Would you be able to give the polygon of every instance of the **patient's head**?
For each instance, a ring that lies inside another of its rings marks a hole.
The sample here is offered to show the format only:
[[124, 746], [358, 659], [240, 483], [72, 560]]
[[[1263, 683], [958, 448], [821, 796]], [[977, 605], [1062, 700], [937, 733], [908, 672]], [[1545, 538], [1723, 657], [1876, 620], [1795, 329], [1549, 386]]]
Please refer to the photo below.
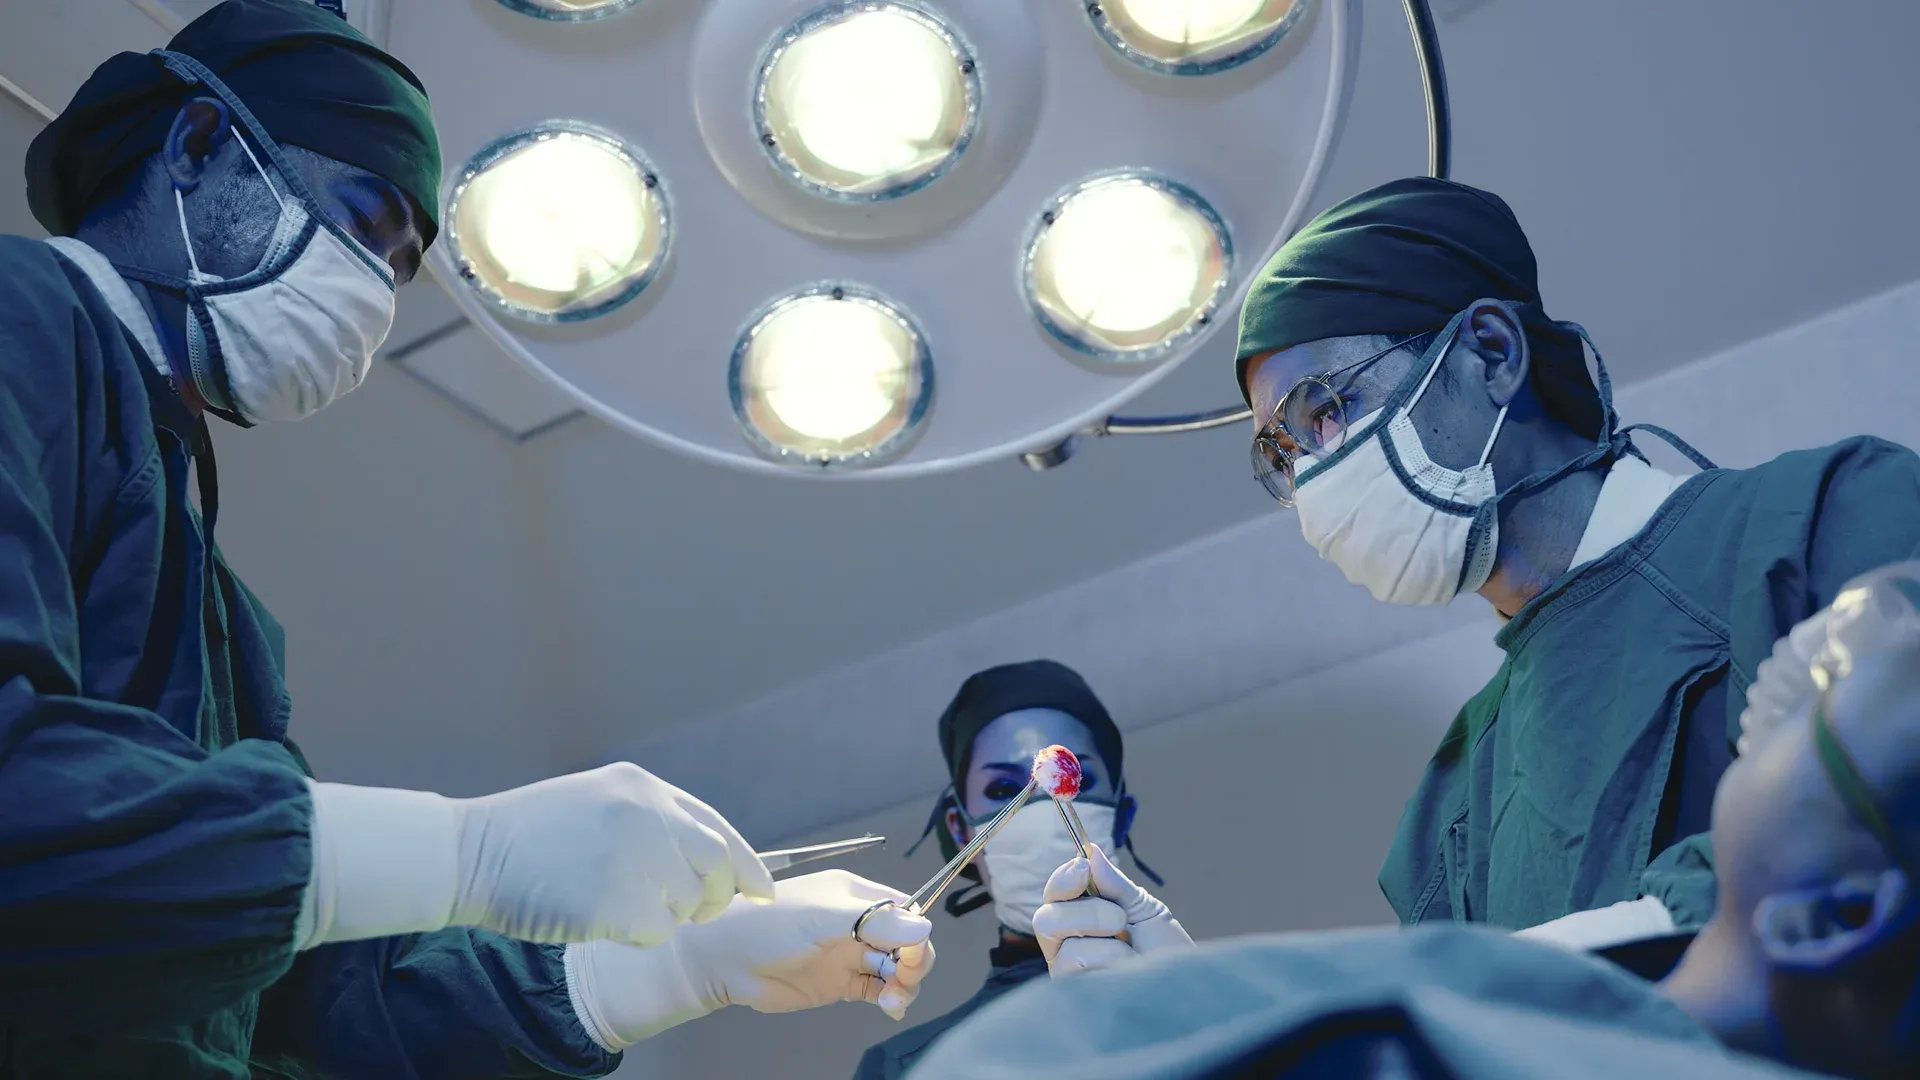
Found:
[[1725, 965], [1726, 976], [1764, 979], [1767, 1049], [1803, 1066], [1855, 1076], [1920, 1076], [1920, 566], [1908, 564], [1865, 577], [1837, 600], [1826, 643], [1813, 662], [1815, 696], [1756, 739], [1722, 778], [1714, 806], [1712, 839], [1721, 895], [1715, 923], [1701, 938], [1746, 952], [1748, 963]]

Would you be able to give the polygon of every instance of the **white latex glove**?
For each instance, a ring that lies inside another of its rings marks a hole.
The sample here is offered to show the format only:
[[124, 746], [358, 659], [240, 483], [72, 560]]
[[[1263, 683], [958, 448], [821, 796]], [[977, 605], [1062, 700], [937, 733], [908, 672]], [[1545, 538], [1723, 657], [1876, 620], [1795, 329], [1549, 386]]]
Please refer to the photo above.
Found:
[[[1088, 844], [1090, 859], [1073, 859], [1051, 874], [1043, 894], [1043, 903], [1034, 916], [1035, 933], [1052, 975], [1058, 976], [1107, 967], [1139, 955], [1171, 948], [1191, 948], [1194, 942], [1165, 904], [1130, 880], [1114, 866], [1097, 845]], [[1089, 879], [1097, 886], [1099, 897], [1086, 896]]]
[[436, 930], [451, 925], [482, 927], [525, 941], [556, 943], [603, 938], [648, 945], [665, 940], [679, 922], [712, 920], [725, 911], [735, 893], [771, 898], [774, 884], [758, 857], [724, 818], [697, 799], [630, 763], [619, 763], [474, 799], [453, 800], [429, 793], [312, 783], [314, 872], [300, 915], [301, 948], [336, 941]]
[[1813, 661], [1827, 641], [1827, 628], [1832, 612], [1831, 608], [1824, 608], [1798, 624], [1776, 642], [1770, 656], [1757, 664], [1754, 682], [1748, 688], [1745, 706], [1739, 718], [1741, 733], [1736, 742], [1736, 753], [1746, 755], [1753, 739], [1776, 726], [1795, 718], [1803, 718], [1818, 692], [1811, 675]]
[[723, 817], [699, 800], [630, 763], [619, 763], [461, 802], [460, 881], [452, 924], [479, 926], [529, 942], [566, 942], [607, 938], [644, 945], [663, 942], [680, 922], [713, 920], [727, 909], [736, 892], [769, 899], [775, 894], [772, 879], [752, 849]]
[[[721, 917], [710, 922], [682, 927], [660, 946], [641, 948], [603, 941], [569, 945], [565, 959], [570, 998], [585, 1030], [602, 1046], [613, 1052], [728, 1005], [744, 1005], [765, 1013], [796, 1011], [844, 1001], [873, 1002], [896, 1021], [902, 1018], [934, 961], [929, 921], [899, 908], [882, 909], [861, 930], [865, 945], [850, 936], [855, 920], [881, 899], [905, 904], [906, 894], [837, 869], [781, 881], [771, 902], [737, 898]], [[881, 950], [901, 950], [897, 961]]]

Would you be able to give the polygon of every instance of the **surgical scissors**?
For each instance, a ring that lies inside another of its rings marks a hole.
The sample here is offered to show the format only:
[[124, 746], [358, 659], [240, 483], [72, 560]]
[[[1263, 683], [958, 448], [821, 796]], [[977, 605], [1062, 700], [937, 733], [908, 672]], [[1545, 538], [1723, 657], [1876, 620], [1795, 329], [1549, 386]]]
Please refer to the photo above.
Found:
[[759, 853], [759, 858], [770, 874], [776, 874], [806, 863], [853, 853], [884, 845], [886, 837], [872, 834], [856, 838]]

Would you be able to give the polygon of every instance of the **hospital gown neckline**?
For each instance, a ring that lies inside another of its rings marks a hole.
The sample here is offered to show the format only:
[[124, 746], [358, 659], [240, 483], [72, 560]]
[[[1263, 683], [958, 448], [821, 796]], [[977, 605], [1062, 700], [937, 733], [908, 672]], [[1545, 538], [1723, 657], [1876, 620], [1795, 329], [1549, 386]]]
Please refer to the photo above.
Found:
[[1724, 470], [1712, 470], [1689, 476], [1660, 506], [1648, 521], [1630, 538], [1588, 562], [1570, 567], [1512, 616], [1495, 635], [1496, 645], [1510, 655], [1524, 648], [1539, 627], [1631, 573], [1667, 539], [1707, 487], [1722, 475]]

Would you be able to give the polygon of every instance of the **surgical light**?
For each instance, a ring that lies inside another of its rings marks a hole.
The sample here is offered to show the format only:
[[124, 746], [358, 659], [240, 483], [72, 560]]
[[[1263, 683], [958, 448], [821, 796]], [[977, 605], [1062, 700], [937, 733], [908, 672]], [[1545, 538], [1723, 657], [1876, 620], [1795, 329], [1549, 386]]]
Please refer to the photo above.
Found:
[[1258, 57], [1282, 39], [1304, 11], [1309, 0], [1110, 0], [1085, 7], [1097, 32], [1114, 49], [1137, 64], [1166, 74], [1206, 75], [1237, 66]]
[[498, 0], [503, 6], [531, 17], [558, 22], [584, 22], [608, 17], [634, 5], [640, 0]]
[[971, 140], [980, 115], [980, 84], [974, 59], [958, 36], [934, 16], [916, 7], [871, 1], [826, 6], [799, 21], [778, 38], [761, 63], [753, 101], [762, 144], [780, 172], [814, 194], [845, 201], [875, 201], [904, 195], [931, 183], [952, 166]]
[[762, 308], [741, 336], [733, 355], [729, 382], [734, 411], [750, 444], [764, 456], [789, 463], [824, 467], [878, 465], [905, 449], [928, 413], [933, 384], [930, 355], [922, 333], [900, 307], [869, 290], [851, 284], [825, 284], [791, 293]]
[[1023, 275], [1029, 307], [1042, 326], [1073, 349], [1104, 360], [1142, 362], [1165, 356], [1209, 323], [1226, 295], [1232, 271], [1232, 248], [1225, 224], [1205, 201], [1185, 185], [1150, 173], [1130, 170], [1096, 176], [1061, 193], [1042, 213], [1027, 246]]
[[604, 314], [637, 296], [653, 280], [667, 257], [671, 238], [668, 204], [658, 177], [639, 151], [608, 131], [572, 121], [551, 121], [504, 137], [480, 152], [462, 172], [448, 204], [449, 236], [461, 278], [492, 304], [519, 319], [536, 322], [574, 322]]
[[[680, 456], [763, 475], [863, 481], [933, 475], [991, 463], [1053, 464], [1103, 436], [1203, 429], [1245, 419], [1219, 414], [1129, 417], [1124, 409], [1222, 332], [1249, 276], [1309, 215], [1353, 93], [1361, 0], [1316, 0], [1270, 54], [1221, 78], [1166, 78], [1126, 60], [1099, 40], [1086, 8], [1013, 0], [642, 0], [600, 22], [537, 21], [492, 0], [391, 4], [391, 45], [433, 89], [448, 166], [439, 242], [426, 259], [459, 308], [491, 341], [606, 425]], [[500, 133], [548, 117], [577, 117], [605, 127], [588, 148], [638, 160], [644, 150], [659, 230], [624, 258], [638, 210], [589, 211], [589, 169], [558, 169], [546, 186], [565, 192], [554, 223], [490, 235], [483, 198]], [[1179, 34], [1206, 39], [1244, 14], [1183, 22]], [[1231, 162], [1206, 150], [1231, 141]], [[840, 300], [812, 285], [841, 283]], [[553, 7], [582, 0], [512, 0]]]

